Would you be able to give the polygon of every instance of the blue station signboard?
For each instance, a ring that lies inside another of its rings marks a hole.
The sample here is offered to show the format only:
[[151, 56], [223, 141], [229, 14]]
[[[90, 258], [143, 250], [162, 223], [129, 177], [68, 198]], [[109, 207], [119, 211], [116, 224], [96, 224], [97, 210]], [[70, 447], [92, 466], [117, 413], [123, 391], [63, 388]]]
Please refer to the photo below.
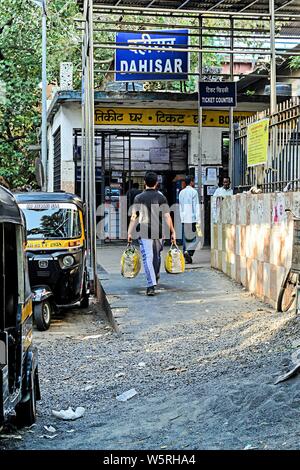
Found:
[[[162, 30], [158, 32], [148, 32], [126, 33], [120, 32], [116, 34], [116, 45], [117, 43], [115, 62], [116, 68], [115, 81], [150, 81], [173, 80], [188, 80], [189, 63], [187, 50], [188, 42], [188, 29], [182, 29], [180, 30]], [[186, 49], [181, 51], [180, 49]]]

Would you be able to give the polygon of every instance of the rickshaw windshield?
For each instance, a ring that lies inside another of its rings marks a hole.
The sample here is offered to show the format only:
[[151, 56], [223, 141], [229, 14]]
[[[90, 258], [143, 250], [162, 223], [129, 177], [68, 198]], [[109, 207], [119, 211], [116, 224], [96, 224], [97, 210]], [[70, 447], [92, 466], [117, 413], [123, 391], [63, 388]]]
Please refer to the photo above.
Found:
[[27, 238], [30, 239], [62, 239], [77, 238], [81, 236], [81, 230], [79, 214], [79, 210], [75, 204], [69, 203], [30, 203], [26, 204], [19, 204], [26, 218]]

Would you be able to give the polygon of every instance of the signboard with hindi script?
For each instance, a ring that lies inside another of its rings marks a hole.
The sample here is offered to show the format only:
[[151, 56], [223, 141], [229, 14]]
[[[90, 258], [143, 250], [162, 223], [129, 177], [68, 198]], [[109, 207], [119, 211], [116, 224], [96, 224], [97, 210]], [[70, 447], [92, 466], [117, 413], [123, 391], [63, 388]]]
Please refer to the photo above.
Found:
[[236, 107], [236, 82], [199, 82], [199, 86], [200, 104], [201, 107]]
[[[101, 126], [114, 126], [127, 125], [140, 127], [141, 126], [152, 126], [198, 127], [198, 109], [182, 109], [160, 108], [136, 108], [114, 107], [96, 107], [95, 109], [95, 124]], [[205, 127], [216, 127], [229, 128], [229, 113], [225, 110], [204, 110], [202, 116], [202, 125]], [[239, 122], [254, 114], [253, 112], [245, 111], [234, 111], [234, 122]]]
[[269, 124], [269, 120], [270, 119], [266, 118], [248, 125], [247, 130], [247, 167], [253, 166], [267, 164], [268, 150]]
[[[116, 47], [115, 64], [116, 68], [115, 81], [145, 81], [178, 80], [188, 80], [189, 62], [187, 49], [188, 43], [188, 29], [181, 29], [179, 30], [164, 30], [149, 32], [143, 32], [143, 31], [131, 33], [120, 32], [116, 33]], [[186, 49], [181, 51], [180, 49]]]

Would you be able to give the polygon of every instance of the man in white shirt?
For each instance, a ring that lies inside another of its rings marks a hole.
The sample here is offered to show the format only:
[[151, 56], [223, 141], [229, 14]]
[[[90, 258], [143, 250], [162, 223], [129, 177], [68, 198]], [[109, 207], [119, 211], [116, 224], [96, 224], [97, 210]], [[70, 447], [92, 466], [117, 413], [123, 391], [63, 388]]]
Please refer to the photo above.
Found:
[[233, 191], [230, 187], [231, 182], [230, 177], [224, 177], [223, 180], [223, 186], [216, 189], [216, 190], [213, 195], [213, 197], [220, 197], [231, 196], [233, 195]]
[[179, 201], [180, 215], [182, 226], [182, 231], [183, 247], [184, 255], [186, 263], [192, 263], [192, 258], [194, 254], [196, 247], [198, 243], [197, 237], [196, 224], [200, 224], [200, 210], [198, 192], [194, 188], [195, 185], [193, 177], [188, 176], [185, 181], [186, 181], [186, 188], [182, 190], [179, 194]]

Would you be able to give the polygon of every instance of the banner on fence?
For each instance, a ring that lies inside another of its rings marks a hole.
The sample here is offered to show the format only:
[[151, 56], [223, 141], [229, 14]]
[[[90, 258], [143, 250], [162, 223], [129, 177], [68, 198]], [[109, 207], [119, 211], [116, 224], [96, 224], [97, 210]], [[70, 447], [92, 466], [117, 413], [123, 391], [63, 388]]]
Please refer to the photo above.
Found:
[[268, 147], [269, 125], [269, 120], [270, 119], [266, 118], [248, 125], [247, 130], [247, 167], [266, 164], [268, 155]]

